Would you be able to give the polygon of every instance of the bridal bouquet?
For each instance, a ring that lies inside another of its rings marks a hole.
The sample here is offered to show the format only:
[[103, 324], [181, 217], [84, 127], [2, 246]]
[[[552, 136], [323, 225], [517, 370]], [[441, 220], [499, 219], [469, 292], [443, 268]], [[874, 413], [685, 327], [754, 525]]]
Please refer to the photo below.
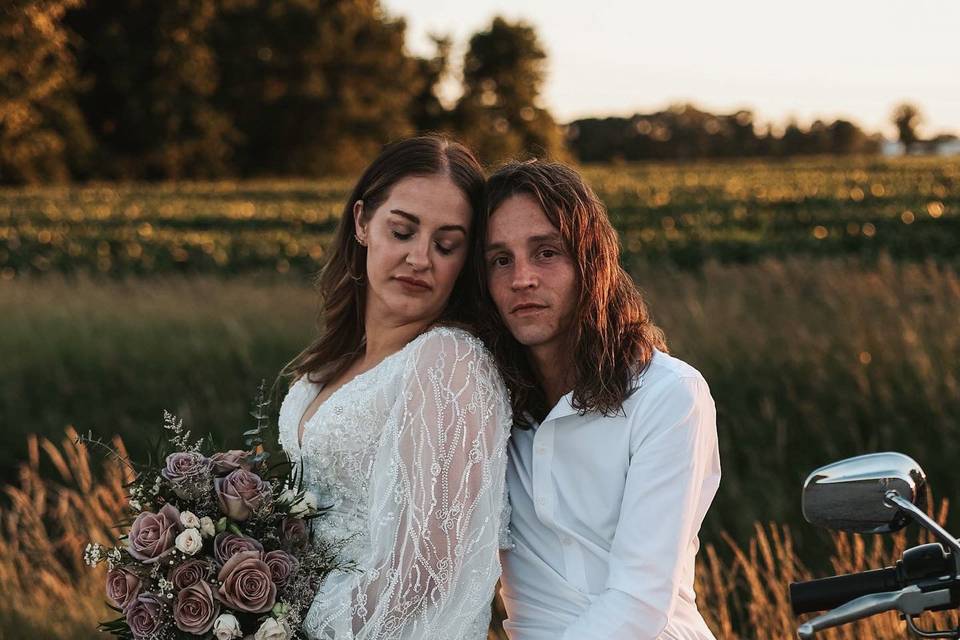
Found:
[[[191, 444], [181, 421], [165, 411], [164, 425], [169, 438], [159, 445], [158, 464], [137, 465], [122, 458], [134, 471], [134, 479], [128, 486], [130, 519], [120, 525], [126, 531], [112, 547], [94, 543], [87, 545], [84, 559], [89, 566], [107, 562], [106, 596], [119, 618], [100, 624], [100, 629], [120, 638], [172, 640], [202, 638], [222, 640], [249, 637], [259, 640], [283, 640], [303, 637], [300, 624], [323, 578], [335, 567], [336, 541], [312, 539], [309, 521], [323, 514], [315, 496], [303, 490], [291, 464], [268, 465], [269, 455], [262, 447], [262, 435], [266, 425], [262, 384], [255, 405], [256, 427], [244, 433], [246, 449], [215, 450], [210, 437]], [[80, 441], [106, 446], [89, 436]]]

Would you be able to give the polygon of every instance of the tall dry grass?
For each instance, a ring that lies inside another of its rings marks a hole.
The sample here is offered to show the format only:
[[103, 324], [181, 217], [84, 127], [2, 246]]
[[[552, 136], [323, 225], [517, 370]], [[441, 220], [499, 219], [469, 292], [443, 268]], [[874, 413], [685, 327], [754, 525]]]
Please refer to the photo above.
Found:
[[[82, 551], [88, 541], [110, 542], [114, 537], [113, 523], [121, 519], [125, 484], [130, 478], [127, 469], [115, 461], [107, 461], [98, 469], [91, 463], [89, 451], [73, 444], [77, 433], [71, 428], [59, 446], [47, 439], [31, 436], [28, 441], [29, 459], [20, 467], [19, 482], [3, 487], [10, 504], [0, 514], [0, 638], [102, 638], [95, 630], [98, 621], [111, 614], [104, 604], [102, 567], [92, 571], [82, 563]], [[790, 531], [786, 526], [755, 524], [753, 537], [742, 544], [726, 536], [725, 544], [733, 557], [728, 561], [713, 543], [705, 546], [700, 555], [696, 584], [700, 609], [719, 640], [779, 640], [794, 636], [797, 621], [790, 612], [786, 586], [789, 582], [814, 577], [799, 559]], [[831, 564], [838, 574], [889, 565], [912, 541], [903, 531], [893, 536], [868, 538], [844, 534], [835, 535]], [[906, 637], [905, 625], [892, 613], [824, 633], [823, 640], [890, 639]], [[936, 517], [942, 522], [946, 520], [947, 502], [942, 500]], [[505, 637], [495, 625], [490, 632], [491, 640]], [[113, 442], [121, 452], [125, 451], [121, 439]], [[56, 471], [55, 475], [41, 469], [48, 464]], [[943, 614], [939, 616], [940, 627], [946, 624]], [[919, 541], [928, 542], [930, 537], [919, 535]]]

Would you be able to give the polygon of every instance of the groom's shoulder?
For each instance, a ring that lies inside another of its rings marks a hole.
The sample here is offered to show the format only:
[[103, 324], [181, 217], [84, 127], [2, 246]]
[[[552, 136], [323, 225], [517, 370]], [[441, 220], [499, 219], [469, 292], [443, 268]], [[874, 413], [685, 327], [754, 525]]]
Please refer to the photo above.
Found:
[[709, 388], [703, 375], [694, 367], [681, 359], [656, 349], [653, 356], [647, 366], [636, 375], [633, 382], [633, 391], [624, 403], [624, 410], [627, 416], [643, 413], [644, 409], [651, 408], [667, 403], [679, 406], [683, 405], [690, 406], [699, 402], [704, 398], [709, 398]]

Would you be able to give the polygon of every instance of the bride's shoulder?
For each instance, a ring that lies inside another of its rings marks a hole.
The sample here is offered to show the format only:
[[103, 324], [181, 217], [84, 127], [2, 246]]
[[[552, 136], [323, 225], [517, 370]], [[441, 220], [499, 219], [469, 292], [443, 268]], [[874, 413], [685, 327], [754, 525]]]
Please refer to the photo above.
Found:
[[418, 368], [425, 366], [431, 367], [437, 365], [447, 367], [470, 366], [474, 367], [483, 366], [494, 368], [493, 356], [480, 338], [467, 329], [457, 326], [438, 324], [432, 326], [408, 345], [410, 357], [409, 362]]

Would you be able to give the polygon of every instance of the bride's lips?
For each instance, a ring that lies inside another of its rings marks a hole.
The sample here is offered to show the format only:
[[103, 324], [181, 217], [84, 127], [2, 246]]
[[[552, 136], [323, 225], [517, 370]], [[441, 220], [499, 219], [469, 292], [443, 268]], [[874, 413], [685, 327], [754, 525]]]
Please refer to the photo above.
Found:
[[414, 278], [403, 276], [395, 276], [394, 279], [405, 285], [409, 288], [414, 290], [429, 291], [433, 289], [427, 282]]

